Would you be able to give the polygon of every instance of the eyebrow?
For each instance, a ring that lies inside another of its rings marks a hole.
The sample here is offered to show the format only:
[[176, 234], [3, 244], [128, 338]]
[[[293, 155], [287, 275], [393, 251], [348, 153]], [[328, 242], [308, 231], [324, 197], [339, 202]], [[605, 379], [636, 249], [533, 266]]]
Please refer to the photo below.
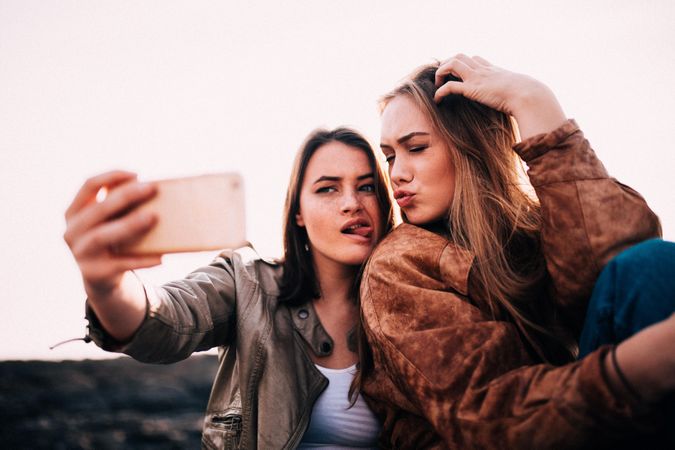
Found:
[[[416, 136], [427, 136], [431, 133], [415, 131], [407, 134], [397, 139], [397, 143], [402, 144]], [[382, 148], [390, 148], [392, 147], [386, 144], [380, 144], [381, 149]]]
[[[324, 181], [333, 181], [333, 182], [342, 180], [342, 177], [334, 176], [329, 176], [323, 175], [325, 176], [321, 176], [315, 180], [313, 184], [315, 184]], [[374, 176], [372, 172], [369, 173], [365, 174], [364, 174], [357, 177], [357, 180], [361, 180], [369, 178], [373, 178]]]

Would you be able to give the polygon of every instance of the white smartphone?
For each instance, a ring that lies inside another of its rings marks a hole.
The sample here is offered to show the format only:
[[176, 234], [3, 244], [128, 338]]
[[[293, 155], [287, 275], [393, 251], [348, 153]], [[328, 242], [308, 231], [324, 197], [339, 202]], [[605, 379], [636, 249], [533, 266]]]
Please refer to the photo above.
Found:
[[138, 208], [155, 213], [159, 219], [152, 230], [140, 240], [119, 249], [120, 254], [156, 254], [212, 250], [239, 247], [246, 243], [243, 177], [235, 173], [221, 173], [155, 181], [158, 188], [157, 196]]

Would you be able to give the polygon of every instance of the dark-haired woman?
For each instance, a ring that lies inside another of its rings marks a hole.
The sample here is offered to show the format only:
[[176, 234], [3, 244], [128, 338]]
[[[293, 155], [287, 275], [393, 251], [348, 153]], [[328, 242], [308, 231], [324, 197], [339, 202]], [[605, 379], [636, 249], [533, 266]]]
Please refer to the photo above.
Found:
[[[675, 250], [675, 244], [655, 239], [660, 233], [659, 221], [638, 193], [610, 178], [574, 121], [567, 119], [551, 90], [532, 78], [495, 67], [481, 58], [459, 55], [440, 65], [425, 66], [383, 99], [381, 146], [388, 162], [392, 188], [406, 222], [389, 234], [374, 251], [363, 274], [361, 293], [364, 327], [373, 352], [363, 365], [361, 386], [384, 420], [382, 446], [389, 448], [535, 449], [600, 448], [634, 444], [638, 435], [643, 449], [659, 445], [660, 403], [675, 393]], [[518, 175], [519, 159], [525, 160], [537, 198], [524, 191]], [[582, 340], [587, 356], [575, 361], [576, 347], [588, 308], [589, 314]], [[510, 116], [516, 120], [523, 142], [516, 144], [516, 132]]]
[[[130, 270], [160, 264], [159, 257], [124, 257], [111, 253], [109, 248], [144, 236], [158, 219], [132, 208], [150, 199], [156, 191], [152, 184], [137, 183], [134, 173], [110, 172], [86, 181], [66, 213], [67, 230], [64, 236], [81, 270], [87, 297], [90, 337], [105, 350], [123, 352], [143, 362], [168, 363], [186, 358], [194, 352], [219, 347], [219, 367], [208, 404], [201, 445], [208, 448], [254, 448], [275, 449], [347, 447], [373, 448], [381, 426], [360, 397], [351, 409], [347, 394], [357, 360], [352, 333], [359, 317], [354, 295], [359, 269], [377, 242], [392, 226], [391, 206], [385, 181], [368, 142], [355, 131], [342, 128], [331, 131], [317, 131], [310, 135], [298, 153], [288, 189], [285, 208], [284, 257], [280, 262], [260, 258], [251, 247], [221, 253], [213, 262], [176, 281], [157, 287], [141, 283]], [[94, 202], [97, 192], [104, 187], [112, 189], [103, 202]]]

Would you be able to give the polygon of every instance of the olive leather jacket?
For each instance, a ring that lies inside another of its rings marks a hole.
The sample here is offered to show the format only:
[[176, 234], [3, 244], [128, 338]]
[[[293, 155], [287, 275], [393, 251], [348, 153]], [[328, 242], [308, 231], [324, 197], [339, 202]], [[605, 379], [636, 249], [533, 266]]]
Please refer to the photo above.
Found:
[[125, 353], [142, 362], [169, 363], [185, 359], [194, 352], [219, 347], [219, 365], [207, 408], [202, 437], [202, 448], [295, 449], [302, 438], [309, 422], [314, 402], [329, 382], [316, 368], [308, 353], [312, 350], [318, 357], [332, 353], [333, 342], [321, 324], [311, 302], [300, 306], [288, 306], [277, 301], [282, 266], [274, 261], [260, 258], [252, 248], [246, 247], [238, 250], [223, 252], [209, 265], [193, 272], [183, 279], [150, 289], [146, 287], [148, 306], [145, 320], [129, 342], [121, 345], [105, 333], [92, 310], [88, 306], [89, 335], [96, 344], [106, 350]]
[[[374, 367], [364, 379], [363, 394], [384, 422], [380, 446], [387, 448], [519, 449], [598, 448], [613, 438], [619, 439], [635, 430], [645, 406], [629, 395], [624, 386], [610, 385], [603, 362], [609, 348], [602, 348], [582, 360], [559, 366], [545, 364], [529, 348], [512, 321], [493, 317], [484, 299], [475, 297], [470, 280], [473, 255], [438, 234], [405, 223], [388, 235], [376, 248], [367, 265], [361, 284], [361, 303], [366, 335], [372, 348]], [[570, 120], [554, 131], [530, 138], [514, 148], [529, 167], [528, 174], [541, 204], [543, 218], [542, 245], [551, 283], [549, 296], [540, 300], [554, 303], [559, 314], [569, 319], [572, 334], [579, 331], [595, 281], [604, 265], [622, 249], [660, 233], [659, 221], [638, 193], [610, 178], [574, 121]]]

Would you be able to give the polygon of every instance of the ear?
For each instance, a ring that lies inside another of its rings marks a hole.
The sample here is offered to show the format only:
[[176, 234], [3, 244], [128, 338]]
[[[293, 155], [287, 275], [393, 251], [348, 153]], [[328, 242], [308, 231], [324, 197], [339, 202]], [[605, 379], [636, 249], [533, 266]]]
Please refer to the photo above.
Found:
[[301, 213], [299, 212], [298, 212], [295, 217], [296, 219], [296, 224], [300, 227], [304, 227], [305, 225], [304, 220]]

